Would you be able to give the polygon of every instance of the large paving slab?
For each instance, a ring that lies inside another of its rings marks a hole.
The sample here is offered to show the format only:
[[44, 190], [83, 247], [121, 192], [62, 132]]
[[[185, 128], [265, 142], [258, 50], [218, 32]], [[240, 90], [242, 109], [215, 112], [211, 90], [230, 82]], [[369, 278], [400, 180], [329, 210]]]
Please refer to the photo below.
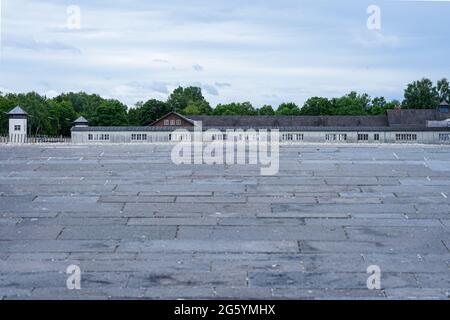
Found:
[[[319, 299], [449, 299], [450, 284], [450, 146], [412, 145], [336, 145], [328, 144], [282, 145], [280, 151], [280, 172], [274, 176], [261, 176], [259, 167], [254, 165], [174, 165], [171, 160], [171, 146], [162, 144], [142, 145], [50, 145], [0, 146], [0, 299]], [[81, 273], [81, 290], [68, 290], [66, 269], [71, 265], [79, 266]], [[367, 289], [367, 267], [375, 265], [381, 269], [381, 290]]]

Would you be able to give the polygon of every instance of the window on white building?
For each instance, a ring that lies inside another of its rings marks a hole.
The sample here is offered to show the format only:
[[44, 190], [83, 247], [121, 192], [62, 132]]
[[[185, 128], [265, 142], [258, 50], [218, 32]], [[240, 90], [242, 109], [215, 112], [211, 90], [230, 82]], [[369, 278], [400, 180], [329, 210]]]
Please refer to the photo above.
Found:
[[21, 125], [14, 125], [14, 131], [21, 131]]
[[369, 139], [369, 135], [367, 134], [358, 134], [358, 141], [368, 141]]
[[325, 136], [325, 140], [328, 141], [346, 141], [347, 139], [347, 134], [326, 134]]
[[148, 137], [147, 134], [132, 134], [131, 136], [131, 140], [134, 141], [146, 141]]
[[396, 134], [396, 140], [399, 141], [416, 141], [417, 139], [417, 134]]
[[282, 141], [303, 141], [304, 139], [304, 134], [297, 134], [285, 133], [287, 134], [282, 134]]
[[91, 141], [109, 141], [110, 139], [110, 135], [108, 134], [88, 134], [88, 140]]

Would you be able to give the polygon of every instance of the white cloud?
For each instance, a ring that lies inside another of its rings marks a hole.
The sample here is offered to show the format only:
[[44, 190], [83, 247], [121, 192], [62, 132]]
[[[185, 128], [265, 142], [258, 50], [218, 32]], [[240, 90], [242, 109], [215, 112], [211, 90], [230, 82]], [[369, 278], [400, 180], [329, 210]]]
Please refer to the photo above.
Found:
[[201, 65], [197, 64], [194, 64], [192, 67], [195, 71], [200, 72], [204, 70], [204, 69]]
[[58, 96], [61, 93], [55, 90], [49, 90], [45, 92], [44, 95], [49, 98], [54, 98]]
[[205, 84], [201, 86], [203, 90], [205, 90], [209, 95], [218, 96], [219, 96], [219, 91], [212, 85]]
[[223, 82], [217, 82], [216, 81], [215, 86], [221, 88], [230, 87], [233, 86], [229, 83]]
[[[194, 0], [188, 2], [180, 0], [162, 1], [112, 0], [107, 5], [101, 0], [78, 0], [82, 15], [81, 30], [73, 32], [65, 29], [67, 2], [55, 1], [9, 0], [3, 11], [4, 48], [0, 85], [15, 91], [63, 92], [68, 90], [94, 92], [132, 105], [137, 101], [151, 98], [166, 99], [171, 90], [179, 85], [200, 84], [212, 105], [234, 101], [252, 101], [257, 107], [267, 103], [275, 104], [284, 101], [301, 103], [311, 95], [340, 95], [352, 90], [366, 91], [372, 95], [389, 95], [399, 98], [407, 82], [426, 76], [442, 78], [450, 67], [448, 59], [428, 59], [439, 51], [444, 58], [449, 52], [448, 42], [435, 40], [447, 37], [449, 22], [438, 8], [431, 10], [435, 18], [427, 26], [427, 35], [423, 30], [423, 24], [416, 26], [413, 15], [403, 16], [404, 7], [395, 3], [383, 10], [383, 32], [370, 32], [365, 28], [366, 8], [357, 1], [320, 3], [289, 0], [281, 2], [273, 0], [244, 3], [238, 0], [220, 1]], [[421, 42], [413, 40], [421, 35]]]

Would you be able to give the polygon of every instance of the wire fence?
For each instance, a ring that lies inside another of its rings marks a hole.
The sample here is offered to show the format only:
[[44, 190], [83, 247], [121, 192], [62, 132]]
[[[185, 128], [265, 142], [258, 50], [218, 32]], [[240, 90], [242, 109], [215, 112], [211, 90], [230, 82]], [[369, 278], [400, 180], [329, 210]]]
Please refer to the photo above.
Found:
[[28, 144], [51, 143], [71, 143], [71, 137], [55, 136], [45, 136], [43, 135], [29, 136], [21, 134], [12, 134], [10, 135], [0, 135], [0, 143], [7, 144], [15, 144], [19, 143]]

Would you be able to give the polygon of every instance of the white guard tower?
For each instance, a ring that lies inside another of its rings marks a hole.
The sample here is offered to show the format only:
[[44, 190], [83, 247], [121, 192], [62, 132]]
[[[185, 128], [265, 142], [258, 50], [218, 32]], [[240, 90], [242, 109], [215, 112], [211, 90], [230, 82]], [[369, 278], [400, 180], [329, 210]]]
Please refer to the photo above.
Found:
[[20, 107], [18, 106], [12, 110], [8, 113], [9, 119], [9, 139], [11, 143], [25, 143], [27, 136], [27, 120], [28, 114]]

